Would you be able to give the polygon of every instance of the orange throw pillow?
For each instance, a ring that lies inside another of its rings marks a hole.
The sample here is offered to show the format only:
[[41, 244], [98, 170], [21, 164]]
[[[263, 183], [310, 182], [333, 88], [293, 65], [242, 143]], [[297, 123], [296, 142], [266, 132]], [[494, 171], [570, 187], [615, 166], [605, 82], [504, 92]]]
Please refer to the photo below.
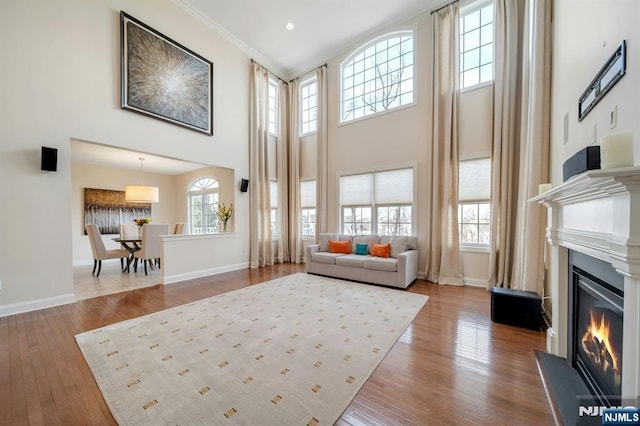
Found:
[[378, 257], [388, 258], [390, 255], [390, 243], [386, 243], [388, 244], [373, 244], [372, 249], [372, 255]]
[[337, 253], [350, 254], [351, 252], [351, 241], [347, 240], [348, 241], [335, 241], [329, 240], [329, 252], [332, 253]]

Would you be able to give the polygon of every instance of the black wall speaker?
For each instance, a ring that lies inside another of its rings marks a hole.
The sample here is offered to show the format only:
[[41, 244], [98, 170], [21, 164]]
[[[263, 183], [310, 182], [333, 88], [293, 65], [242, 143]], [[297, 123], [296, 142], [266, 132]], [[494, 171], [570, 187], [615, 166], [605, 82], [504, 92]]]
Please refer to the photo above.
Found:
[[249, 180], [247, 179], [241, 179], [241, 184], [240, 191], [243, 192], [247, 192], [248, 190]]
[[41, 171], [50, 171], [57, 172], [57, 149], [48, 147], [42, 146], [41, 155]]

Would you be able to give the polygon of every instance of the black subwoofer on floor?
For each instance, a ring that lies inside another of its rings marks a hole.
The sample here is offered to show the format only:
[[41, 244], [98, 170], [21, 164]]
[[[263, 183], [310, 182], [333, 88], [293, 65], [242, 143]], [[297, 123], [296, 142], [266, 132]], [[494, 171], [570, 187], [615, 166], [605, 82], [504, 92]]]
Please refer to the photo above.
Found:
[[542, 326], [541, 300], [537, 293], [529, 291], [516, 290], [507, 288], [493, 287], [491, 290], [491, 319], [495, 322], [540, 331]]

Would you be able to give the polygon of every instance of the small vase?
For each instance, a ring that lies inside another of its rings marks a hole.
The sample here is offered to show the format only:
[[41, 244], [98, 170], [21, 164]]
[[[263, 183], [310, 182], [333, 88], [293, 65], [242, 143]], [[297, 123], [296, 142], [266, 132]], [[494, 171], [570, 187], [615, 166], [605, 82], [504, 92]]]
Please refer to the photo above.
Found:
[[223, 221], [223, 232], [227, 232], [227, 221]]
[[140, 238], [141, 240], [142, 236], [142, 226], [138, 226], [138, 238]]

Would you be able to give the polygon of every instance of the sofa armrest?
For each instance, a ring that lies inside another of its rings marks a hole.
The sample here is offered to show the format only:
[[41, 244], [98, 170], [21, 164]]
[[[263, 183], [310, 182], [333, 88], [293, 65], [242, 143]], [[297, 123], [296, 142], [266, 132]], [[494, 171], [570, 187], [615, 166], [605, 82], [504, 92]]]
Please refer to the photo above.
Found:
[[398, 254], [397, 258], [398, 262], [397, 268], [398, 274], [398, 284], [401, 288], [405, 288], [417, 278], [418, 260], [418, 250], [408, 250]]
[[318, 244], [314, 244], [307, 246], [305, 252], [305, 260], [306, 262], [310, 262], [312, 253], [321, 251], [320, 250], [320, 245]]

